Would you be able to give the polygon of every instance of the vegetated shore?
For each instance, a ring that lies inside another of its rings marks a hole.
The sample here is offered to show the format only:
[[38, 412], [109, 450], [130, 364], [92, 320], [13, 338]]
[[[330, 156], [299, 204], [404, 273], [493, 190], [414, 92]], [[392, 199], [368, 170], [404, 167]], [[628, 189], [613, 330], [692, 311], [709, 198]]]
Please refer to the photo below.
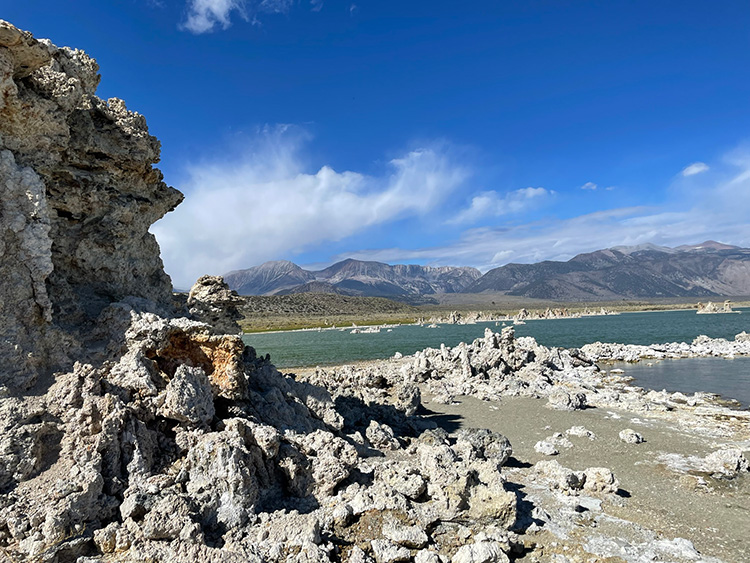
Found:
[[[436, 317], [445, 317], [455, 311], [466, 317], [479, 312], [494, 318], [515, 315], [522, 307], [533, 313], [552, 309], [565, 310], [571, 314], [602, 309], [618, 312], [631, 312], [688, 309], [696, 309], [698, 301], [723, 302], [726, 298], [661, 298], [634, 300], [583, 302], [559, 302], [530, 299], [489, 292], [480, 294], [443, 294], [434, 296], [437, 303], [416, 306], [380, 297], [358, 297], [329, 294], [305, 293], [282, 296], [241, 296], [243, 303], [239, 308], [243, 316], [239, 323], [245, 333], [340, 327], [391, 324], [409, 324]], [[738, 307], [750, 306], [750, 297], [730, 297], [733, 306]]]

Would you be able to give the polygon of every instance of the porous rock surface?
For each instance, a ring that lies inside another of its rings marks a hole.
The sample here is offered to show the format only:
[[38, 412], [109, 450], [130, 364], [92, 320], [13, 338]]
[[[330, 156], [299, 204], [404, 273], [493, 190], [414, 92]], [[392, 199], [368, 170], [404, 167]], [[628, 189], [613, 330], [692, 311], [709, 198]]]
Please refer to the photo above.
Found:
[[692, 343], [677, 342], [647, 345], [639, 345], [597, 342], [585, 345], [580, 349], [589, 359], [595, 360], [636, 362], [643, 359], [672, 359], [698, 357], [719, 357], [732, 358], [736, 356], [750, 356], [750, 337], [745, 331], [736, 335], [733, 341], [722, 338], [713, 338], [703, 335], [696, 337]]
[[160, 144], [148, 131], [144, 117], [127, 109], [123, 101], [115, 98], [105, 101], [94, 95], [100, 79], [96, 62], [80, 50], [57, 47], [47, 40], [37, 41], [30, 34], [0, 20], [0, 254], [0, 319], [0, 362], [4, 367], [0, 384], [29, 388], [40, 374], [80, 358], [85, 324], [94, 320], [108, 305], [128, 296], [139, 296], [165, 307], [171, 303], [171, 283], [162, 266], [157, 243], [147, 228], [181, 201], [182, 195], [162, 182], [162, 174], [151, 165], [159, 160]]
[[241, 334], [241, 329], [237, 321], [243, 317], [238, 308], [243, 302], [242, 298], [235, 291], [231, 290], [221, 276], [214, 276], [204, 275], [199, 278], [189, 292], [187, 300], [188, 311], [192, 317], [209, 325], [215, 334]]

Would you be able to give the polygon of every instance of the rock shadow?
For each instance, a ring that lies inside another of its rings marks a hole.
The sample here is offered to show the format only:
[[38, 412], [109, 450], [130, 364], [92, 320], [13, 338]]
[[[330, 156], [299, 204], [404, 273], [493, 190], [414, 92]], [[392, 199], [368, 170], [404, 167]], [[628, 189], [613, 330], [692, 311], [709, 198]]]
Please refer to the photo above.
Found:
[[525, 461], [522, 461], [517, 458], [513, 456], [510, 456], [504, 465], [504, 467], [525, 469], [533, 466], [533, 464]]
[[431, 411], [425, 409], [426, 411], [422, 418], [433, 422], [440, 428], [451, 434], [461, 428], [463, 417], [456, 414], [441, 414]]
[[525, 486], [519, 483], [507, 482], [505, 486], [507, 490], [514, 493], [516, 497], [516, 511], [517, 513], [516, 520], [512, 528], [513, 531], [520, 534], [525, 533], [528, 528], [533, 525], [541, 526], [544, 525], [544, 521], [534, 516], [535, 505], [529, 500], [527, 495], [523, 490]]

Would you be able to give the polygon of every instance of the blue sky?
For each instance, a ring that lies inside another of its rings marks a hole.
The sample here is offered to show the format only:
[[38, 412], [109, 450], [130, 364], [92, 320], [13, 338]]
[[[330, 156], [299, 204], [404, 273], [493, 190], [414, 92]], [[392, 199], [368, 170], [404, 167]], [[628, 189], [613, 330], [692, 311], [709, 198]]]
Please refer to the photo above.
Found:
[[168, 183], [184, 191], [187, 201], [152, 228], [161, 244], [166, 267], [177, 285], [185, 288], [201, 273], [221, 273], [278, 258], [318, 266], [346, 257], [439, 265], [472, 265], [483, 270], [506, 263], [569, 258], [580, 252], [624, 244], [651, 242], [673, 246], [710, 239], [750, 247], [750, 6], [745, 2], [638, 1], [566, 2], [331, 0], [121, 0], [117, 2], [0, 0], [0, 17], [51, 41], [84, 49], [101, 64], [100, 96], [124, 98], [130, 109], [146, 115], [151, 132], [163, 142], [161, 167]]

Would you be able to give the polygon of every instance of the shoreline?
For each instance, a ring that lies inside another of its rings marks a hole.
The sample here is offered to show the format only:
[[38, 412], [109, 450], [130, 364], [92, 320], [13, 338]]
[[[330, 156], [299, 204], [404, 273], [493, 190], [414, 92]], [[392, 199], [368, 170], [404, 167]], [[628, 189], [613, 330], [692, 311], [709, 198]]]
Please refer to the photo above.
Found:
[[[750, 478], [746, 453], [750, 448], [750, 411], [730, 408], [713, 394], [651, 391], [638, 387], [615, 370], [600, 370], [583, 352], [545, 348], [528, 338], [514, 339], [511, 329], [498, 334], [487, 331], [484, 337], [452, 348], [428, 349], [409, 356], [324, 368], [308, 368], [294, 372], [294, 379], [328, 388], [335, 399], [351, 397], [404, 408], [404, 401], [419, 405], [416, 415], [457, 439], [472, 428], [484, 428], [508, 437], [513, 452], [503, 471], [510, 489], [518, 492], [520, 514], [526, 505], [534, 511], [520, 518], [513, 529], [523, 544], [546, 557], [539, 561], [644, 560], [739, 562], [750, 549], [750, 541], [742, 526], [750, 507]], [[731, 347], [750, 351], [750, 340], [703, 339], [698, 345], [719, 354]], [[579, 477], [597, 480], [590, 489], [574, 484]], [[641, 349], [643, 359], [658, 350]]]
[[[281, 328], [249, 330], [243, 329], [243, 335], [325, 331], [342, 330], [352, 329], [357, 327], [392, 326], [410, 326], [420, 324], [418, 317], [412, 322], [391, 323], [374, 320], [370, 321], [365, 318], [358, 318], [361, 320], [352, 320], [352, 324], [344, 326], [320, 326], [321, 320], [317, 319], [311, 319], [308, 326], [300, 328]], [[577, 314], [566, 316], [543, 318], [525, 318], [524, 322], [540, 320], [568, 320], [580, 318], [603, 316], [610, 316], [633, 313], [658, 313], [670, 311], [694, 311], [698, 314], [697, 305], [687, 306], [680, 304], [673, 306], [666, 305], [646, 306], [639, 308], [631, 309], [624, 305], [620, 308], [616, 305], [609, 304], [608, 308], [613, 313], [603, 314]], [[439, 325], [460, 324], [478, 324], [488, 322], [513, 322], [513, 314], [502, 318], [494, 318], [490, 320], [480, 320], [470, 323], [456, 323], [434, 322]], [[473, 309], [463, 309], [461, 315], [468, 315], [485, 314], [484, 311]], [[741, 301], [734, 305], [735, 309], [750, 308], [750, 302]], [[436, 310], [428, 310], [422, 318], [433, 317], [438, 314]], [[530, 310], [535, 314], [545, 310], [541, 308]], [[705, 313], [706, 314], [730, 314], [722, 312]], [[596, 308], [601, 306], [593, 303], [591, 307]], [[735, 311], [731, 312], [739, 315], [740, 311]], [[583, 310], [588, 307], [579, 307]], [[322, 315], [319, 319], [325, 319]]]
[[[716, 339], [700, 335], [691, 343], [686, 342], [654, 344], [648, 346], [627, 344], [595, 342], [582, 346], [581, 350], [601, 371], [619, 375], [624, 372], [623, 378], [632, 382], [634, 377], [627, 374], [627, 369], [622, 370], [629, 365], [654, 362], [699, 359], [731, 360], [735, 358], [750, 358], [750, 334], [744, 332], [736, 335], [734, 340]], [[289, 373], [306, 375], [319, 370], [332, 370], [344, 368], [363, 369], [375, 368], [385, 363], [398, 361], [403, 362], [419, 357], [420, 352], [408, 355], [398, 355], [388, 358], [359, 360], [333, 364], [320, 364], [313, 366], [293, 366], [281, 368], [284, 373]], [[740, 400], [705, 389], [695, 392], [716, 395], [717, 401], [734, 410], [750, 411], [750, 400], [746, 407]], [[660, 391], [656, 388], [635, 386], [647, 390]], [[669, 393], [683, 393], [678, 388]], [[493, 329], [486, 327], [485, 334]], [[463, 342], [459, 346], [468, 344]]]

